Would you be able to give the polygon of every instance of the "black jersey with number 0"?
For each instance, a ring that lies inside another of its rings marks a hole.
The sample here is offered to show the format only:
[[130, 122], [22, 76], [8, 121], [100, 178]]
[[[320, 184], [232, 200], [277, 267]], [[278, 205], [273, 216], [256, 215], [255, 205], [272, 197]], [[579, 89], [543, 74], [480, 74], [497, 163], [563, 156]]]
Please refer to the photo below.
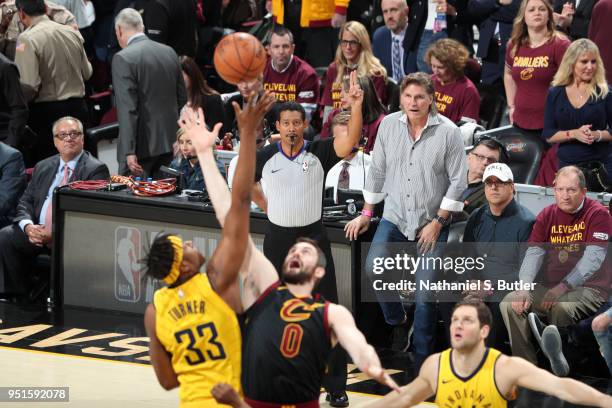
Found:
[[330, 330], [327, 318], [328, 302], [319, 297], [311, 298], [300, 298], [293, 296], [286, 286], [276, 283], [270, 287], [244, 315], [242, 378], [243, 390], [247, 400], [283, 404], [300, 403], [318, 400], [327, 359], [331, 350]]

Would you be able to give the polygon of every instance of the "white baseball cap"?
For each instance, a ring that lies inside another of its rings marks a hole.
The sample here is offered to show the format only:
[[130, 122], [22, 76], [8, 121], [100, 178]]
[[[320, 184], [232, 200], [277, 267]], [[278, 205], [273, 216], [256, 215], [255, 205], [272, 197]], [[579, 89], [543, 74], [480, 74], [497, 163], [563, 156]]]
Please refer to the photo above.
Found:
[[483, 183], [488, 177], [494, 176], [498, 178], [501, 182], [513, 181], [513, 174], [509, 166], [503, 163], [493, 163], [488, 165], [485, 170], [483, 176]]

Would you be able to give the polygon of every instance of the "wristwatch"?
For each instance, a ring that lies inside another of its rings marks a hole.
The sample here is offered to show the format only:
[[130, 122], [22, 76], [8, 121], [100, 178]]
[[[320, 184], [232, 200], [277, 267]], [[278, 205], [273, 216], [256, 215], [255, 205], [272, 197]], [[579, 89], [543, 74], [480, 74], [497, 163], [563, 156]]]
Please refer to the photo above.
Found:
[[437, 215], [432, 219], [434, 220], [441, 224], [444, 227], [448, 225], [450, 220], [450, 216], [449, 218], [444, 218], [438, 215]]

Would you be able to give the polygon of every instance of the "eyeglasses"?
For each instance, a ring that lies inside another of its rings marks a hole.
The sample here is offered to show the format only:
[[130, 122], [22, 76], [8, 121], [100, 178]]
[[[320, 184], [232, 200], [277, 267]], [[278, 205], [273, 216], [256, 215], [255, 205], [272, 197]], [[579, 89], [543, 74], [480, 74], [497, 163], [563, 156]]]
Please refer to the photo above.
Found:
[[498, 161], [498, 159], [492, 157], [484, 156], [473, 152], [469, 153], [471, 154], [475, 157], [480, 161], [482, 162], [485, 161], [490, 164], [493, 163], [497, 163]]
[[67, 139], [75, 140], [82, 136], [83, 134], [82, 132], [78, 131], [72, 131], [70, 132], [64, 132], [56, 134], [55, 137], [63, 141]]
[[514, 182], [510, 181], [503, 182], [499, 180], [494, 180], [496, 181], [490, 180], [486, 180], [484, 185], [490, 188], [493, 187], [497, 188], [499, 187], [512, 185], [513, 183]]
[[352, 40], [341, 40], [340, 42], [341, 46], [346, 47], [354, 48], [355, 47], [360, 46], [360, 42]]

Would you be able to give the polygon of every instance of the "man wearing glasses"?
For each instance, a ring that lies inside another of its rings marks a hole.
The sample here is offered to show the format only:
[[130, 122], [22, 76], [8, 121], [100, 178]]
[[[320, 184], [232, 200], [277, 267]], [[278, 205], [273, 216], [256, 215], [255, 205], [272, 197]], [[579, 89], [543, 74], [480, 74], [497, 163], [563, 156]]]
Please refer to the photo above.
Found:
[[88, 152], [83, 150], [84, 143], [82, 123], [77, 119], [70, 117], [64, 117], [55, 122], [52, 127], [54, 144], [59, 154], [43, 160], [35, 166], [31, 181], [19, 202], [16, 216], [12, 224], [0, 230], [0, 282], [4, 282], [5, 291], [20, 296], [27, 295], [29, 290], [29, 274], [32, 262], [38, 254], [49, 253], [52, 237], [52, 198], [55, 189], [75, 180], [91, 180], [106, 179], [110, 177], [107, 166], [95, 158]]
[[[612, 232], [612, 220], [606, 208], [598, 202], [586, 197], [587, 190], [584, 175], [577, 167], [567, 166], [558, 171], [555, 179], [554, 190], [556, 203], [545, 208], [538, 215], [529, 239], [529, 245], [519, 273], [520, 280], [527, 283], [536, 283], [533, 291], [518, 290], [506, 296], [500, 306], [502, 315], [510, 337], [513, 354], [536, 364], [537, 358], [533, 340], [534, 336], [550, 362], [553, 372], [561, 376], [569, 374], [569, 366], [562, 353], [561, 345], [567, 346], [567, 341], [561, 341], [561, 335], [565, 335], [569, 326], [595, 313], [608, 297], [612, 274], [612, 266], [606, 258], [609, 237]], [[552, 325], [542, 330], [539, 316]], [[543, 270], [538, 274], [543, 264]]]
[[468, 186], [461, 195], [461, 199], [464, 203], [463, 216], [459, 213], [453, 214], [453, 222], [465, 220], [472, 212], [486, 203], [483, 176], [486, 167], [493, 163], [504, 162], [506, 157], [505, 147], [494, 138], [483, 136], [477, 141], [467, 157], [468, 171], [467, 178]]
[[[468, 293], [480, 298], [487, 303], [493, 314], [493, 322], [486, 344], [505, 352], [507, 333], [500, 314], [499, 303], [510, 290], [498, 290], [498, 281], [515, 282], [519, 280], [519, 272], [525, 249], [524, 243], [528, 240], [536, 218], [528, 209], [517, 203], [514, 197], [515, 188], [511, 169], [505, 163], [494, 163], [487, 166], [481, 179], [484, 186], [485, 204], [471, 213], [464, 232], [463, 242], [467, 243], [461, 256], [484, 257], [484, 268], [480, 271], [473, 270], [468, 277], [471, 280], [480, 280], [482, 289]], [[488, 289], [483, 283], [489, 281], [491, 285]]]

